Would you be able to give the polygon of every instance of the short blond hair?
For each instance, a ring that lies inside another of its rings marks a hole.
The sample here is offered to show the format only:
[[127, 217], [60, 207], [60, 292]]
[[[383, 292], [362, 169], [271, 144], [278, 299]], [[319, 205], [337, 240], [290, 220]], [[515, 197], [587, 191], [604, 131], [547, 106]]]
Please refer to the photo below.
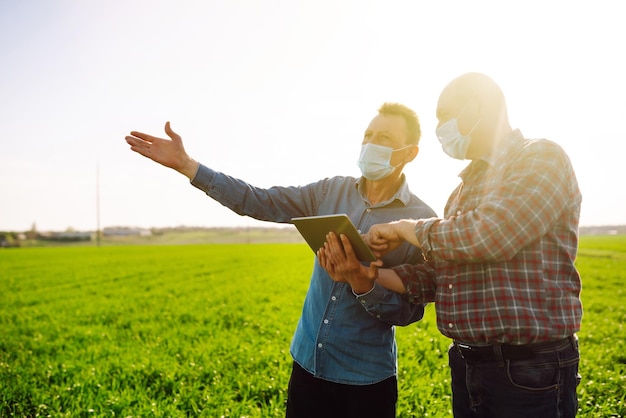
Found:
[[416, 113], [413, 110], [406, 106], [398, 103], [386, 102], [378, 109], [378, 113], [382, 115], [394, 115], [402, 117], [406, 121], [408, 143], [418, 145], [421, 135], [421, 129], [418, 117]]

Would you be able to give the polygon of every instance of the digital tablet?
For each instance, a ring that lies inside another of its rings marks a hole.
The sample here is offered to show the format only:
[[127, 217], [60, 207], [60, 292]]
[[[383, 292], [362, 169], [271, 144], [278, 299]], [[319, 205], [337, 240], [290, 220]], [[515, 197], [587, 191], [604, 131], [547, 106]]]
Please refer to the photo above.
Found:
[[348, 216], [344, 214], [337, 214], [335, 215], [329, 215], [292, 218], [292, 222], [308, 244], [315, 253], [322, 247], [326, 241], [326, 235], [331, 231], [338, 235], [343, 234], [347, 236], [358, 259], [362, 261], [376, 261], [375, 256], [362, 238], [359, 232], [355, 227]]

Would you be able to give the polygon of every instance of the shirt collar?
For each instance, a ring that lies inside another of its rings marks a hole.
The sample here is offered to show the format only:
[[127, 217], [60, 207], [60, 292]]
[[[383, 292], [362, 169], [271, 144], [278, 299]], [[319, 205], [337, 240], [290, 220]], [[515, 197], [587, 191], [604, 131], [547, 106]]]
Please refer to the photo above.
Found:
[[465, 178], [472, 172], [483, 166], [495, 166], [502, 156], [510, 153], [512, 149], [520, 145], [524, 139], [520, 129], [515, 129], [501, 140], [497, 145], [493, 152], [487, 154], [477, 160], [472, 161], [466, 168], [461, 171], [458, 177]]
[[[411, 198], [411, 194], [405, 174], [403, 172], [402, 176], [401, 183], [396, 192], [390, 199], [375, 206], [386, 206], [392, 203], [393, 201], [398, 200], [405, 206], [409, 203]], [[368, 201], [366, 195], [363, 189], [366, 180], [362, 177], [356, 179], [355, 186], [359, 192], [364, 201]]]

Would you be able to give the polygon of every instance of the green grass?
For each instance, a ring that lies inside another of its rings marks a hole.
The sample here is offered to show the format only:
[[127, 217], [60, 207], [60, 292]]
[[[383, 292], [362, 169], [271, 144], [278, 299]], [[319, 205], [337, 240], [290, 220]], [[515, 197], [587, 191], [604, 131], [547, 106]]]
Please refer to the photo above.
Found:
[[579, 392], [584, 417], [626, 417], [626, 327], [626, 292], [623, 287], [626, 276], [626, 235], [603, 237], [582, 237], [579, 256], [577, 263], [583, 279], [583, 289], [582, 296], [584, 312], [581, 332], [579, 333], [581, 349], [581, 373], [583, 377]]
[[[300, 313], [312, 265], [312, 254], [305, 244], [232, 244], [216, 245], [76, 247], [9, 249], [0, 252], [0, 417], [112, 417], [169, 417], [192, 416], [215, 417], [282, 417], [291, 362], [288, 346]], [[580, 417], [626, 417], [626, 369], [624, 293], [621, 288], [626, 267], [626, 236], [609, 237], [582, 237], [578, 265], [583, 277], [584, 319], [580, 336], [581, 353]], [[416, 325], [397, 329], [400, 357], [398, 417], [451, 416], [449, 380], [446, 351], [449, 341], [436, 330], [433, 306], [428, 307], [425, 318]]]

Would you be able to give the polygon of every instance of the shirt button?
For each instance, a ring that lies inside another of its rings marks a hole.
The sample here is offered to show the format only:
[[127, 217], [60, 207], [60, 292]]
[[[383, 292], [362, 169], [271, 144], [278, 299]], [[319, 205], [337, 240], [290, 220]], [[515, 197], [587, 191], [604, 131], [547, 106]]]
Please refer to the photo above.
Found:
[[448, 286], [449, 289], [452, 289], [453, 287], [452, 283], [451, 285], [450, 283]]
[[323, 346], [323, 344], [322, 343], [318, 343], [317, 347], [318, 345], [318, 348], [322, 348]]
[[336, 301], [336, 296], [332, 296], [331, 299], [334, 301]]
[[323, 323], [324, 321], [324, 324], [328, 324], [329, 322], [329, 320], [328, 319], [324, 319]]
[[448, 326], [449, 328], [453, 328], [454, 327], [452, 323], [449, 323]]
[[456, 214], [458, 216], [459, 216], [463, 213], [461, 211], [457, 211]]

